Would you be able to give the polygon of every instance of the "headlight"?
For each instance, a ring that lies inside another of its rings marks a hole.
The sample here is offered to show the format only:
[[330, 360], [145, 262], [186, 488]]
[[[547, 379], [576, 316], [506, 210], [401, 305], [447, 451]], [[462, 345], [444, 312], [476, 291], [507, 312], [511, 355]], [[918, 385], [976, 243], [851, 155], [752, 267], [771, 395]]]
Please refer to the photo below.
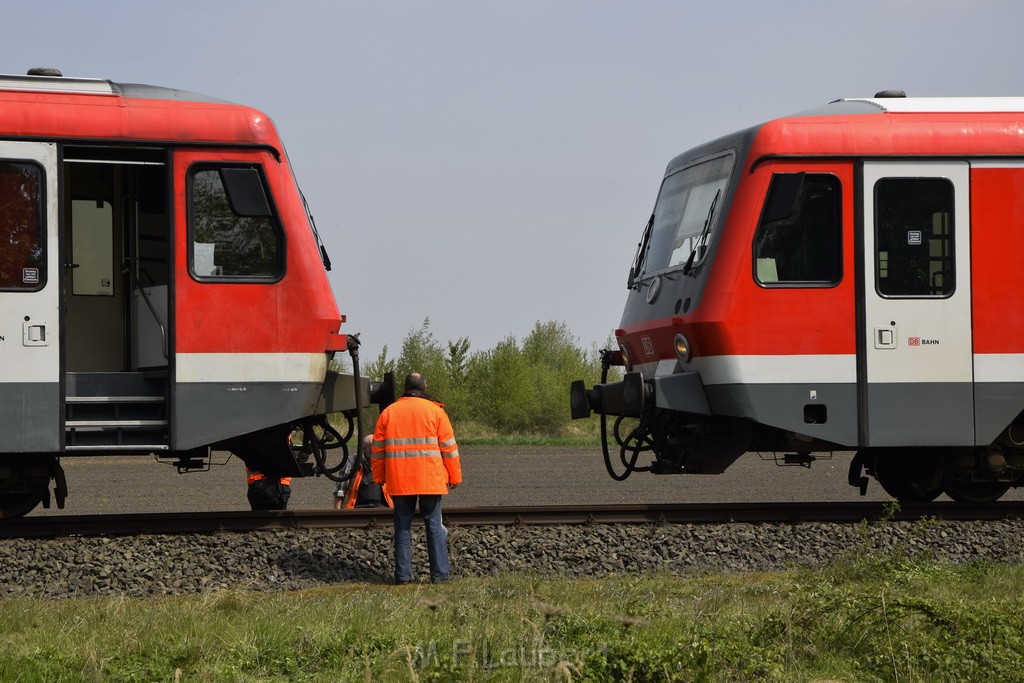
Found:
[[688, 363], [691, 357], [691, 349], [689, 341], [682, 333], [675, 335], [674, 342], [674, 348], [678, 358], [683, 363]]

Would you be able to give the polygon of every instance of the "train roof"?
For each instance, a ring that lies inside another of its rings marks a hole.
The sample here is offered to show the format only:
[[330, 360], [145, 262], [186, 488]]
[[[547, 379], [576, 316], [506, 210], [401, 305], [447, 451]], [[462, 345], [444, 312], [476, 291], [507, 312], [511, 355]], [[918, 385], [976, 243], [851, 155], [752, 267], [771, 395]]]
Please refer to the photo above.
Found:
[[952, 113], [1015, 113], [1024, 112], [1024, 97], [934, 97], [877, 96], [869, 98], [847, 98], [835, 100], [824, 106], [794, 115], [795, 116], [822, 115], [836, 115], [842, 113]]
[[171, 100], [198, 102], [214, 102], [224, 104], [235, 104], [225, 100], [183, 90], [142, 84], [118, 83], [104, 79], [56, 76], [26, 75], [0, 75], [0, 90], [10, 90], [14, 91], [122, 96], [128, 98]]
[[0, 75], [0, 138], [124, 141], [178, 143], [223, 143], [243, 145], [268, 146], [281, 151], [281, 144], [273, 124], [265, 114], [255, 109], [218, 98], [178, 89], [143, 84], [123, 83], [94, 78], [66, 77], [52, 70], [52, 75]]
[[881, 157], [961, 157], [1024, 158], [1024, 97], [924, 97], [886, 96], [880, 93], [874, 97], [840, 99], [813, 109], [774, 119], [703, 144], [675, 157], [667, 166], [666, 175], [706, 157], [731, 149], [748, 158], [746, 168], [753, 168], [762, 159], [790, 157], [845, 157], [858, 158]]

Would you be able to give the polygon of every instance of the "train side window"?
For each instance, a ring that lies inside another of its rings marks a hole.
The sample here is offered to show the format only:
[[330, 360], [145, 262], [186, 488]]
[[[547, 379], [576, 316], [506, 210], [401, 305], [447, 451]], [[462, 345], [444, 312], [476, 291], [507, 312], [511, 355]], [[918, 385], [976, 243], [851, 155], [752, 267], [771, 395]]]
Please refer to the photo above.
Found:
[[949, 297], [955, 289], [955, 258], [953, 236], [954, 186], [947, 178], [882, 178], [875, 184], [876, 274], [876, 289], [881, 296]]
[[827, 174], [798, 174], [780, 173], [774, 175], [759, 225], [754, 238], [753, 250], [756, 282], [764, 286], [834, 286], [840, 281], [842, 274], [841, 248], [842, 240], [841, 211], [841, 186], [837, 177]]
[[45, 260], [45, 223], [43, 217], [43, 170], [36, 164], [25, 162], [0, 162], [0, 243], [4, 244], [0, 252], [0, 291], [38, 291], [46, 284]]
[[189, 204], [191, 233], [190, 266], [192, 274], [199, 280], [273, 281], [282, 277], [284, 264], [282, 231], [273, 209], [266, 186], [257, 166], [204, 167], [191, 171]]

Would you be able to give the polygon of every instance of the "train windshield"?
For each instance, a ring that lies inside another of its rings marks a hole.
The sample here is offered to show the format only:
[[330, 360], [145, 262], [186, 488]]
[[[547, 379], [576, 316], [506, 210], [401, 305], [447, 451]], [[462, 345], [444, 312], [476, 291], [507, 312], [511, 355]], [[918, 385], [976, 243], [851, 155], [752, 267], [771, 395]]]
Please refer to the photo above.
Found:
[[666, 177], [662, 186], [649, 229], [645, 253], [638, 254], [639, 266], [636, 272], [646, 275], [669, 269], [700, 264], [706, 258], [708, 246], [712, 240], [715, 226], [721, 213], [725, 191], [735, 163], [735, 155], [727, 154], [689, 166]]

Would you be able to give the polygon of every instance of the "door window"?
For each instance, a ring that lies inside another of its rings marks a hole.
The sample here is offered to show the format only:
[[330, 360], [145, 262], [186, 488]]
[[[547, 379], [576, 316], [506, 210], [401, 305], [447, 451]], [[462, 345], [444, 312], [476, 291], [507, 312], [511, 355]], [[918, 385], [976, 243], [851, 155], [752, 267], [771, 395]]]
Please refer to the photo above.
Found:
[[954, 186], [947, 178], [881, 178], [875, 186], [876, 266], [876, 289], [882, 297], [949, 297], [955, 289], [954, 210]]
[[39, 291], [45, 284], [45, 248], [43, 212], [43, 170], [35, 164], [24, 162], [0, 162], [0, 291]]

